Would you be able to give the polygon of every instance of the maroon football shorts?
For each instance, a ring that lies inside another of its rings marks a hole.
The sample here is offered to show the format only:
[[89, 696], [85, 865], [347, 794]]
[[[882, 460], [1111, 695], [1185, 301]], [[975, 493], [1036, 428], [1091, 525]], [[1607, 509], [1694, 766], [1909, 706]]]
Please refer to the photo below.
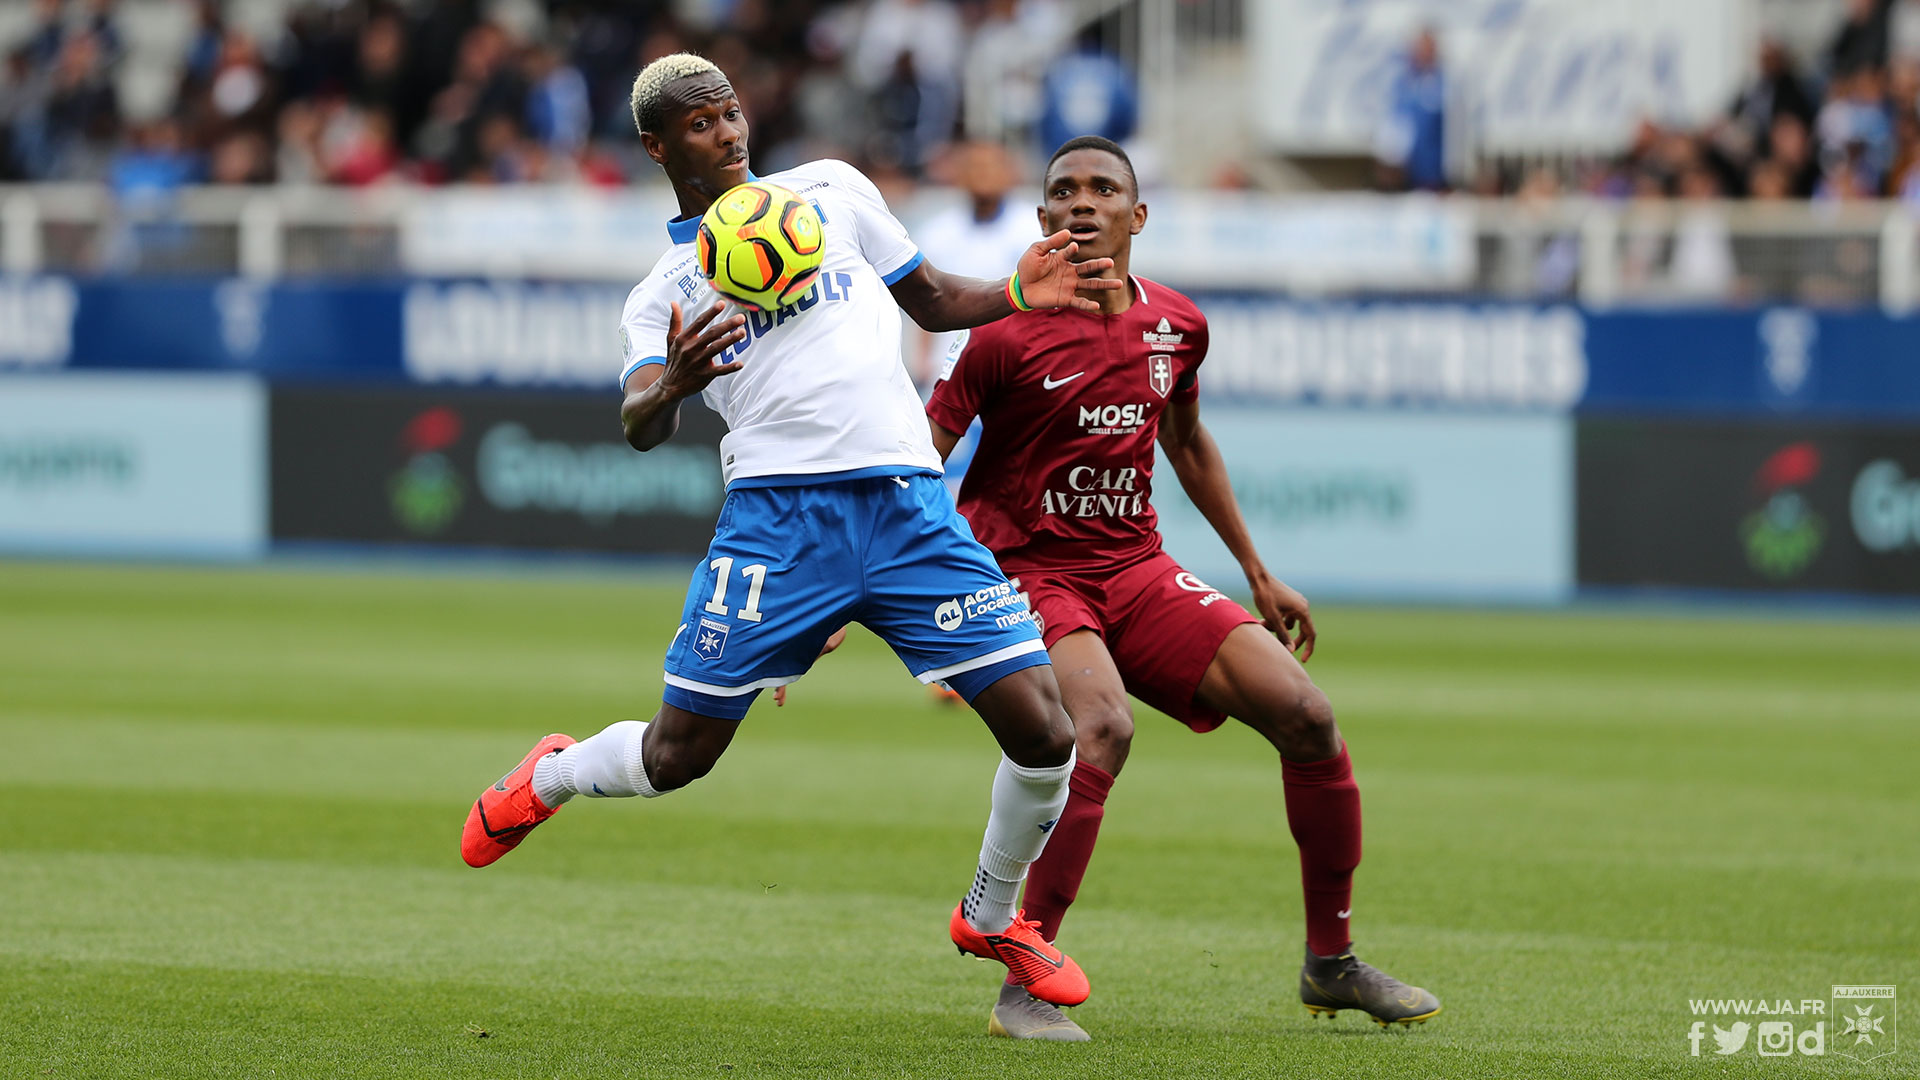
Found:
[[1002, 567], [1014, 585], [1026, 595], [1049, 648], [1069, 633], [1088, 628], [1101, 635], [1130, 694], [1202, 733], [1222, 725], [1226, 715], [1203, 708], [1195, 699], [1203, 677], [1229, 633], [1237, 626], [1260, 621], [1231, 598], [1205, 584], [1161, 550], [1151, 556], [1116, 570], [1063, 571], [1032, 563], [1002, 562]]

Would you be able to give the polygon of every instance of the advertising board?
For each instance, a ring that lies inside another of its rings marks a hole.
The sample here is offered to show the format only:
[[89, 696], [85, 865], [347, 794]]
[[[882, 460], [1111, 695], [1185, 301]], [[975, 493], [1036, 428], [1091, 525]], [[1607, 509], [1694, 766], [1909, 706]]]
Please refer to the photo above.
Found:
[[694, 402], [683, 405], [681, 430], [667, 444], [641, 455], [621, 437], [618, 393], [542, 393], [447, 389], [281, 386], [272, 394], [272, 535], [276, 541], [357, 541], [640, 553], [698, 554], [709, 542], [723, 493], [717, 447], [723, 428], [718, 418]]
[[1582, 419], [1577, 436], [1578, 515], [1578, 573], [1581, 584], [1920, 594], [1920, 427], [1634, 418]]
[[250, 557], [263, 552], [266, 540], [266, 410], [264, 386], [251, 377], [196, 374], [66, 374], [58, 375], [0, 375], [0, 550], [39, 554], [213, 557]]
[[1247, 5], [1249, 49], [1260, 62], [1249, 67], [1256, 125], [1271, 146], [1292, 153], [1371, 154], [1403, 52], [1422, 26], [1434, 27], [1457, 127], [1472, 126], [1479, 147], [1496, 152], [1615, 151], [1643, 118], [1679, 126], [1701, 126], [1723, 109], [1737, 87], [1752, 47], [1749, 5], [1741, 0], [1617, 0], [1602, 5], [1580, 0], [1265, 0]]
[[[1536, 602], [1563, 599], [1573, 588], [1571, 422], [1552, 416], [1207, 408], [1202, 419], [1221, 448], [1253, 540], [1271, 571], [1309, 594], [1442, 599], [1468, 597]], [[1155, 499], [1168, 551], [1213, 585], [1234, 591], [1242, 587], [1238, 565], [1181, 490], [1164, 458], [1155, 470]]]
[[[1870, 418], [1920, 416], [1920, 317], [1782, 307], [1740, 310], [1587, 310], [1573, 305], [1439, 301], [1318, 301], [1203, 288], [1191, 295], [1209, 319], [1212, 343], [1201, 392], [1222, 403], [1388, 408]], [[276, 380], [610, 390], [623, 364], [618, 324], [628, 289], [615, 285], [513, 280], [290, 281], [0, 278], [0, 370], [242, 370]], [[1369, 259], [1353, 238], [1329, 235], [1318, 241]], [[1269, 234], [1239, 225], [1237, 243]], [[1328, 260], [1313, 253], [1317, 274], [1332, 273]]]

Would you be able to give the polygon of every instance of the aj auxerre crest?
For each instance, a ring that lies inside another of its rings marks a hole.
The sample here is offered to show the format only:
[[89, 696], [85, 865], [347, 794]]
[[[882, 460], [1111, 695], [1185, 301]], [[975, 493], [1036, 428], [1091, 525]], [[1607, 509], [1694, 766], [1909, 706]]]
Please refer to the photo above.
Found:
[[1831, 1052], [1866, 1062], [1894, 1053], [1897, 1047], [1897, 1010], [1896, 987], [1892, 985], [1833, 985], [1831, 1019], [1835, 1026], [1830, 1043]]
[[710, 662], [720, 659], [724, 649], [730, 627], [725, 623], [701, 617], [695, 627], [694, 652], [702, 659]]

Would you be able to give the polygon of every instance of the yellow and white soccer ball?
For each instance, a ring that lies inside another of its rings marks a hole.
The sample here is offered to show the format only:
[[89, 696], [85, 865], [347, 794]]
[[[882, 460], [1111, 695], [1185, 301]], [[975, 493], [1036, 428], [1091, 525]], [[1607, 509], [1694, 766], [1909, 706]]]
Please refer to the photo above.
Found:
[[762, 181], [749, 181], [727, 191], [704, 213], [695, 239], [699, 267], [716, 291], [743, 306], [760, 311], [771, 311], [795, 302], [812, 287], [824, 257], [823, 226], [815, 206], [785, 187]]

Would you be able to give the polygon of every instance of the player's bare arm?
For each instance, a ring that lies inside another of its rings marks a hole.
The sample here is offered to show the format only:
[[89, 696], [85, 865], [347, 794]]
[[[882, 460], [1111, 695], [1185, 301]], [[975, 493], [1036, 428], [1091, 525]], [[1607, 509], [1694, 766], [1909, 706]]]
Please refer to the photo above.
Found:
[[[924, 331], [937, 332], [966, 329], [992, 322], [1021, 309], [1013, 303], [1010, 279], [986, 280], [945, 273], [925, 262], [889, 288], [897, 303]], [[1017, 289], [1027, 309], [1072, 307], [1091, 312], [1100, 311], [1099, 304], [1080, 293], [1119, 289], [1124, 282], [1100, 276], [1114, 265], [1109, 257], [1074, 262], [1079, 247], [1065, 229], [1032, 244], [1016, 264]]]
[[714, 304], [683, 327], [679, 303], [671, 304], [665, 363], [644, 365], [629, 376], [620, 415], [627, 443], [643, 453], [668, 440], [678, 428], [680, 401], [701, 391], [715, 379], [741, 369], [745, 365], [739, 360], [717, 365], [714, 357], [745, 338], [745, 316], [737, 315], [721, 319], [725, 304]]
[[1200, 420], [1197, 402], [1170, 403], [1161, 418], [1158, 440], [1186, 493], [1243, 568], [1264, 625], [1303, 662], [1310, 659], [1317, 638], [1305, 597], [1269, 573], [1255, 548], [1232, 490], [1222, 453]]
[[929, 423], [932, 441], [937, 454], [943, 463], [947, 461], [955, 447], [963, 436], [947, 429], [936, 421], [930, 419]]

